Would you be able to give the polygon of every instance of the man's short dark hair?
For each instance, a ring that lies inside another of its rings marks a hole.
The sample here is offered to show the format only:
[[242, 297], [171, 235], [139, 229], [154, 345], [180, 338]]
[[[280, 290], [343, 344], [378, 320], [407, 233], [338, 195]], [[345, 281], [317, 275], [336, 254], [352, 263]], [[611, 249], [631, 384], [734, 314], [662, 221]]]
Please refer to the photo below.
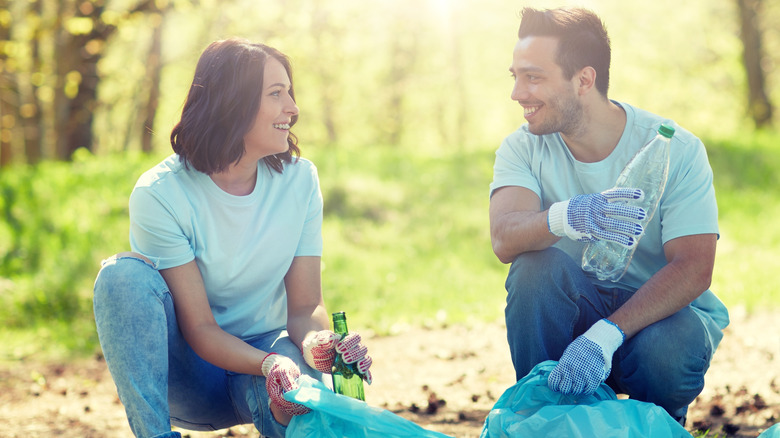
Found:
[[[172, 129], [171, 142], [173, 149], [185, 164], [209, 175], [223, 171], [242, 157], [245, 152], [243, 137], [251, 128], [259, 109], [266, 61], [270, 58], [278, 60], [284, 67], [291, 81], [290, 94], [294, 101], [291, 66], [287, 57], [276, 49], [265, 45], [235, 38], [215, 42], [209, 45], [202, 54], [196, 67], [194, 78], [184, 105], [180, 122]], [[286, 152], [264, 157], [264, 161], [268, 167], [279, 172], [283, 171], [283, 162], [291, 162], [293, 155], [299, 156], [300, 152], [297, 146], [297, 137], [290, 132], [287, 140], [289, 148]], [[294, 126], [299, 116], [294, 115], [290, 124]]]
[[542, 10], [531, 8], [524, 8], [522, 12], [522, 18], [518, 33], [520, 39], [530, 36], [538, 36], [553, 37], [558, 39], [558, 48], [555, 60], [561, 68], [566, 79], [571, 79], [575, 73], [587, 66], [593, 67], [596, 72], [596, 88], [606, 98], [609, 85], [609, 71], [611, 55], [610, 41], [604, 25], [601, 19], [591, 11], [580, 8], [562, 8]]

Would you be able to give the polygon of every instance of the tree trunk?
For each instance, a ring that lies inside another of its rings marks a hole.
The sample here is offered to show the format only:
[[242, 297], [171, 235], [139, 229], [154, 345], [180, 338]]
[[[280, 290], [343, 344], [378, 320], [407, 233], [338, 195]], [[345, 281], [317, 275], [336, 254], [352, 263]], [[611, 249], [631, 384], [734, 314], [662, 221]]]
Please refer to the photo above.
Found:
[[743, 61], [747, 76], [748, 88], [748, 114], [753, 120], [757, 128], [762, 128], [772, 126], [773, 108], [765, 88], [765, 78], [762, 66], [763, 52], [763, 36], [759, 21], [762, 0], [737, 0], [740, 17], [740, 35], [743, 46]]
[[13, 132], [16, 128], [16, 123], [18, 108], [15, 104], [17, 95], [14, 91], [15, 78], [13, 74], [2, 70], [0, 73], [0, 168], [10, 165], [13, 159], [13, 148], [12, 146]]
[[[56, 153], [58, 159], [69, 160], [76, 149], [84, 147], [92, 151], [92, 129], [93, 113], [98, 103], [97, 93], [100, 80], [97, 65], [102, 58], [104, 48], [108, 40], [116, 31], [116, 26], [103, 22], [102, 17], [105, 7], [105, 1], [84, 1], [78, 5], [76, 16], [88, 18], [92, 20], [92, 30], [84, 34], [73, 34], [62, 28], [59, 33], [57, 56], [58, 87], [55, 96], [56, 129], [57, 135]], [[158, 12], [154, 0], [143, 0], [123, 15], [129, 16], [138, 12]], [[68, 88], [72, 95], [74, 87], [78, 87], [74, 96], [69, 95]]]
[[[16, 85], [16, 74], [12, 71], [8, 70], [7, 66], [8, 54], [5, 48], [7, 44], [2, 44], [0, 50], [0, 168], [10, 165], [13, 159], [12, 134], [16, 127], [18, 111], [18, 92]], [[10, 20], [6, 21], [0, 20], [0, 42], [3, 43], [10, 41]], [[7, 11], [9, 5], [7, 0], [0, 0], [0, 11]]]
[[[57, 134], [56, 154], [58, 159], [69, 160], [75, 150], [82, 147], [92, 150], [92, 130], [93, 112], [97, 103], [97, 89], [99, 82], [97, 64], [102, 56], [100, 52], [92, 54], [87, 51], [86, 44], [93, 39], [90, 35], [68, 35], [57, 54], [58, 75], [57, 100], [57, 115], [56, 130]], [[70, 97], [67, 90], [77, 86], [76, 96]], [[99, 41], [106, 41], [103, 37]]]
[[[40, 84], [30, 80], [30, 86], [26, 88], [24, 93], [26, 102], [25, 109], [22, 115], [23, 120], [24, 144], [24, 149], [27, 162], [33, 164], [39, 162], [43, 155], [43, 142], [44, 120], [43, 104], [39, 98], [38, 91]], [[41, 45], [41, 37], [42, 33], [41, 24], [37, 23], [30, 42], [31, 60], [31, 71], [27, 72], [30, 78], [42, 72], [43, 63]], [[39, 17], [43, 16], [43, 0], [35, 0], [31, 5], [31, 12]]]
[[162, 64], [162, 32], [165, 13], [164, 12], [152, 17], [153, 27], [146, 72], [149, 83], [148, 98], [146, 104], [145, 110], [143, 111], [144, 119], [142, 123], [142, 138], [141, 144], [143, 152], [151, 152], [153, 148], [154, 122], [159, 101]]

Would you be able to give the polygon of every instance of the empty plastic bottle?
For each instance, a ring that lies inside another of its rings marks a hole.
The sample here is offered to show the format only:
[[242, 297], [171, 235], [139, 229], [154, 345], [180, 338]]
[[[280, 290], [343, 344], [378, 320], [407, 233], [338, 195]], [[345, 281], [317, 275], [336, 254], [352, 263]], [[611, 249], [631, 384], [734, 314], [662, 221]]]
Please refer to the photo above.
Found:
[[[644, 195], [643, 199], [628, 203], [644, 208], [647, 214], [644, 220], [638, 222], [645, 228], [653, 217], [665, 188], [668, 174], [670, 142], [675, 132], [674, 128], [663, 123], [658, 130], [658, 134], [647, 144], [640, 149], [628, 163], [619, 176], [614, 187], [643, 189]], [[583, 253], [582, 264], [583, 270], [594, 273], [599, 280], [618, 281], [625, 273], [642, 236], [635, 236], [636, 243], [631, 249], [614, 242], [599, 240], [588, 242]]]
[[[354, 363], [348, 364], [344, 362], [341, 354], [337, 354], [332, 367], [332, 375], [334, 392], [361, 400], [365, 401], [363, 382], [363, 377], [357, 369], [357, 365]], [[332, 314], [335, 333], [341, 335], [342, 339], [348, 334], [345, 312], [337, 312]]]

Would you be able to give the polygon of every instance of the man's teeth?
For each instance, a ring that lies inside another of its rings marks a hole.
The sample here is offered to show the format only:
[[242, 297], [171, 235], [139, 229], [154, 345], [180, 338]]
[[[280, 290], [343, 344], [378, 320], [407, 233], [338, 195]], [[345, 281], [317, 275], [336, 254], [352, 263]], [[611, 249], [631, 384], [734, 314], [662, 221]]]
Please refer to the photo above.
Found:
[[533, 115], [539, 108], [540, 107], [524, 107], [524, 115], [527, 116]]
[[290, 129], [290, 125], [288, 124], [273, 124], [273, 127], [279, 129], [283, 129], [288, 130]]

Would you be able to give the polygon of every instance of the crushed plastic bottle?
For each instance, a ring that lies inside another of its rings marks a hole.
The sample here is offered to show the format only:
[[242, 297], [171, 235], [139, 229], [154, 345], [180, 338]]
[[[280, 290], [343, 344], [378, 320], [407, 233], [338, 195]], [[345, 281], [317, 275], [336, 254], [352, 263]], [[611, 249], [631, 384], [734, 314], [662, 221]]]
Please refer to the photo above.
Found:
[[[663, 123], [658, 130], [658, 134], [635, 154], [620, 174], [614, 187], [643, 189], [644, 195], [643, 199], [628, 203], [644, 208], [647, 214], [645, 219], [639, 222], [645, 228], [653, 217], [665, 188], [668, 175], [670, 142], [675, 132], [675, 128]], [[594, 273], [599, 280], [618, 281], [626, 273], [642, 235], [634, 237], [637, 242], [631, 249], [614, 242], [599, 240], [588, 242], [583, 253], [582, 264], [583, 270]]]

